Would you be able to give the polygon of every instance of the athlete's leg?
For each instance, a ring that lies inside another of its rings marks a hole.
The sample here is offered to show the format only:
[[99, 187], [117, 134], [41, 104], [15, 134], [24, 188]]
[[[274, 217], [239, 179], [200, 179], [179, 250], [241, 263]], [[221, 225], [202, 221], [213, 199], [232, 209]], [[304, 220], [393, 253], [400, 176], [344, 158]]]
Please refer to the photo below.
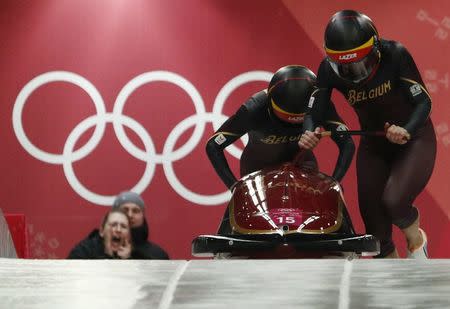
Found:
[[392, 225], [390, 217], [382, 205], [381, 200], [385, 185], [389, 175], [389, 167], [382, 157], [369, 149], [365, 143], [361, 142], [357, 155], [357, 173], [358, 191], [359, 209], [366, 228], [366, 232], [375, 236], [380, 240], [380, 254], [376, 257], [399, 257], [396, 253], [395, 246], [392, 240]]
[[423, 234], [419, 231], [420, 224], [419, 215], [417, 210], [412, 204], [416, 198], [425, 187], [429, 180], [433, 170], [436, 153], [436, 141], [432, 127], [425, 131], [417, 138], [402, 147], [394, 159], [392, 166], [391, 173], [386, 185], [383, 195], [383, 202], [392, 218], [394, 224], [398, 226], [404, 234], [407, 240], [409, 250], [413, 251], [421, 246], [423, 242]]
[[395, 250], [393, 251], [389, 254], [384, 257], [385, 258], [400, 258], [399, 254], [398, 253], [397, 249], [393, 249]]

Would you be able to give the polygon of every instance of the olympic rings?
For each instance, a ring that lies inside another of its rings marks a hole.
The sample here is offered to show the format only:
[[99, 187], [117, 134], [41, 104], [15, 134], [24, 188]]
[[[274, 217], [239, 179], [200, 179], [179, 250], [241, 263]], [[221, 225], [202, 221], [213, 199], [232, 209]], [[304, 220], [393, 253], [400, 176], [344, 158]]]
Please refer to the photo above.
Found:
[[[29, 140], [24, 131], [22, 123], [22, 112], [26, 102], [31, 93], [41, 86], [48, 83], [59, 81], [67, 82], [75, 84], [88, 93], [94, 103], [98, 117], [102, 117], [106, 114], [104, 102], [100, 94], [93, 84], [79, 75], [69, 72], [54, 71], [42, 74], [36, 77], [26, 84], [17, 97], [13, 109], [13, 125], [14, 131], [20, 143], [25, 150], [37, 159], [52, 164], [62, 164], [65, 160], [62, 155], [54, 154], [43, 151], [38, 148], [33, 144]], [[94, 149], [101, 139], [104, 133], [106, 123], [98, 123], [90, 140], [73, 155], [74, 161], [84, 158]]]
[[[81, 184], [75, 175], [72, 164], [77, 161], [82, 159], [93, 151], [103, 137], [107, 123], [112, 123], [115, 132], [121, 145], [133, 157], [146, 163], [145, 170], [140, 180], [131, 190], [141, 194], [149, 185], [153, 177], [156, 164], [162, 164], [166, 178], [174, 191], [187, 200], [200, 205], [216, 205], [221, 204], [229, 200], [231, 194], [227, 191], [214, 195], [203, 195], [190, 191], [179, 181], [174, 171], [172, 163], [183, 158], [197, 147], [204, 133], [206, 123], [212, 122], [215, 131], [228, 117], [222, 114], [223, 107], [227, 99], [232, 92], [243, 84], [253, 81], [262, 81], [269, 82], [273, 73], [265, 71], [252, 71], [241, 74], [230, 80], [219, 92], [215, 100], [212, 113], [206, 112], [204, 101], [194, 85], [183, 77], [175, 73], [166, 71], [156, 71], [148, 72], [138, 75], [126, 84], [119, 93], [114, 104], [113, 113], [107, 113], [103, 99], [95, 86], [83, 77], [74, 73], [65, 71], [53, 71], [39, 75], [26, 84], [19, 93], [14, 104], [12, 118], [14, 131], [21, 146], [31, 155], [37, 159], [46, 163], [63, 165], [64, 174], [68, 182], [72, 187], [82, 198], [98, 205], [110, 206], [116, 196], [107, 196], [94, 193]], [[33, 92], [44, 84], [61, 81], [71, 83], [83, 89], [93, 101], [97, 113], [81, 121], [72, 131], [65, 142], [62, 154], [49, 153], [36, 147], [29, 139], [25, 133], [22, 123], [22, 113], [27, 100]], [[183, 89], [190, 97], [197, 113], [188, 117], [176, 125], [170, 133], [165, 143], [161, 154], [156, 153], [155, 146], [149, 134], [142, 125], [135, 120], [123, 114], [123, 109], [128, 98], [136, 89], [144, 85], [156, 81], [161, 81], [171, 83]], [[95, 125], [94, 133], [86, 144], [74, 152], [74, 146], [83, 133]], [[137, 147], [127, 136], [123, 128], [124, 125], [133, 130], [144, 144], [144, 151]], [[174, 150], [175, 145], [179, 137], [191, 126], [195, 126], [192, 135], [184, 145]], [[225, 150], [238, 159], [243, 151], [232, 145]]]

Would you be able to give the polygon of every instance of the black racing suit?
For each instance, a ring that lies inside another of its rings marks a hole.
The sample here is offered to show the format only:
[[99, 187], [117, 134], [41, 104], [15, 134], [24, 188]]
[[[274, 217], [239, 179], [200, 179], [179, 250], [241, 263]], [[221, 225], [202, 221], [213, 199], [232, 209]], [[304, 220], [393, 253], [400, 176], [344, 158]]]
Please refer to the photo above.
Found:
[[[231, 171], [224, 155], [224, 149], [248, 132], [249, 139], [240, 159], [240, 171], [241, 177], [255, 171], [285, 162], [292, 161], [299, 151], [298, 142], [302, 134], [302, 124], [289, 124], [278, 119], [269, 108], [268, 98], [265, 91], [261, 91], [255, 94], [240, 107], [237, 112], [222, 125], [207, 142], [206, 149], [208, 156], [216, 171], [226, 186], [230, 189], [237, 180]], [[343, 178], [351, 162], [354, 152], [354, 143], [350, 137], [333, 137], [334, 142], [339, 146], [339, 155], [335, 169], [332, 176], [339, 181]], [[323, 126], [326, 130], [347, 129], [333, 107], [327, 111]], [[316, 163], [313, 153], [308, 150], [305, 156], [305, 161]]]
[[433, 170], [436, 152], [436, 140], [433, 126], [429, 116], [431, 109], [431, 99], [425, 87], [419, 72], [410, 54], [400, 43], [393, 41], [381, 40], [380, 49], [381, 59], [375, 73], [365, 81], [355, 84], [345, 81], [336, 75], [325, 57], [319, 68], [317, 80], [318, 91], [313, 94], [312, 107], [305, 119], [304, 129], [313, 130], [315, 122], [320, 122], [332, 107], [330, 101], [331, 92], [334, 88], [343, 94], [358, 116], [361, 129], [369, 131], [383, 131], [386, 122], [403, 127], [409, 132], [412, 138], [404, 145], [393, 144], [383, 137], [362, 136], [357, 155], [357, 174], [359, 207], [367, 232], [379, 238], [381, 243], [380, 258], [394, 251], [395, 247], [392, 240], [392, 223], [403, 229], [411, 225], [418, 217], [418, 211], [412, 204], [416, 197], [425, 187]]

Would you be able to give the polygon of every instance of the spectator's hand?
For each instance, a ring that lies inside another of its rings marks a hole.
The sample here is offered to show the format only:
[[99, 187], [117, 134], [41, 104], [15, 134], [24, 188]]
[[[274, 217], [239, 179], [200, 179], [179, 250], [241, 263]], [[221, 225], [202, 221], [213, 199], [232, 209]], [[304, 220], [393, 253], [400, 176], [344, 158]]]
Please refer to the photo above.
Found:
[[299, 147], [305, 149], [307, 149], [311, 150], [317, 146], [320, 140], [320, 129], [321, 128], [317, 127], [314, 132], [313, 132], [306, 130], [304, 134], [303, 133], [298, 143]]
[[131, 243], [128, 239], [124, 239], [121, 244], [121, 245], [116, 253], [117, 256], [122, 259], [128, 259], [131, 255], [132, 248]]
[[408, 142], [410, 138], [410, 135], [407, 130], [402, 127], [394, 125], [392, 125], [387, 122], [385, 124], [386, 137], [391, 143], [400, 144], [400, 145], [404, 144]]
[[105, 247], [105, 253], [109, 256], [113, 257], [114, 255], [114, 250], [113, 252], [111, 237], [107, 237], [110, 235], [106, 236], [105, 237], [104, 245]]

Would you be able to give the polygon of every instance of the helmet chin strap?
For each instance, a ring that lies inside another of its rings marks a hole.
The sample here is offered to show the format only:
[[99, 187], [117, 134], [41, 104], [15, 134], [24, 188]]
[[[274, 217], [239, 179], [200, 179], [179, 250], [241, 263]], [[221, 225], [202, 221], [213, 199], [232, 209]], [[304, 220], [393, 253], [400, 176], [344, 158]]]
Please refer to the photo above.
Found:
[[364, 83], [370, 81], [373, 77], [377, 71], [379, 67], [381, 59], [381, 54], [378, 48], [377, 49], [376, 51], [377, 55], [377, 62], [370, 73], [367, 77], [353, 83], [355, 83], [355, 84], [363, 82]]
[[378, 47], [377, 46], [377, 51], [376, 49], [377, 55], [377, 62], [372, 71], [367, 79], [368, 80], [370, 80], [374, 75], [378, 69], [379, 66], [381, 61], [381, 53]]

